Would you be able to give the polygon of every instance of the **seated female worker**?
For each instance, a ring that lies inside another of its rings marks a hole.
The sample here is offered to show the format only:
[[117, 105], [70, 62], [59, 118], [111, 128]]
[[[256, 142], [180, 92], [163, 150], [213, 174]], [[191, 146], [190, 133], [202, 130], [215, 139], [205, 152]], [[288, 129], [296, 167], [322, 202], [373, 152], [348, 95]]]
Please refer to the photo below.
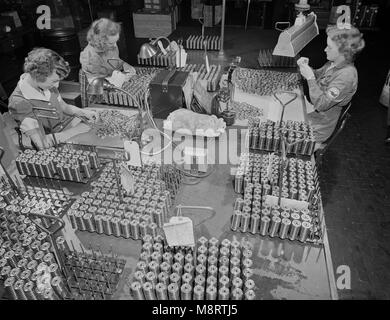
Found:
[[120, 59], [119, 54], [119, 50], [117, 45], [120, 35], [121, 29], [121, 25], [106, 18], [102, 18], [93, 22], [88, 32], [87, 37], [88, 44], [80, 55], [80, 61], [82, 68], [86, 75], [89, 83], [94, 79], [98, 77], [102, 77], [104, 78], [112, 76], [114, 71], [123, 71], [127, 78], [127, 80], [136, 73], [135, 69], [127, 63]]
[[336, 126], [342, 110], [349, 103], [356, 92], [358, 84], [358, 74], [353, 62], [357, 54], [362, 51], [365, 46], [363, 36], [356, 27], [352, 27], [349, 29], [338, 29], [336, 26], [327, 28], [327, 46], [325, 50], [328, 62], [324, 66], [317, 70], [313, 70], [309, 65], [309, 59], [302, 57], [297, 62], [303, 77], [307, 80], [309, 91], [310, 99], [314, 107], [314, 111], [308, 114], [308, 119], [313, 128], [316, 142], [316, 149], [321, 148], [321, 144], [327, 140], [332, 134]]
[[73, 116], [83, 118], [87, 121], [93, 122], [97, 120], [97, 114], [93, 111], [81, 109], [65, 103], [57, 89], [61, 80], [67, 77], [70, 71], [69, 65], [62, 57], [52, 50], [44, 48], [38, 48], [31, 51], [25, 60], [24, 67], [24, 71], [14, 91], [9, 98], [9, 111], [19, 126], [22, 133], [26, 135], [31, 139], [32, 145], [39, 149], [47, 148], [52, 146], [57, 142], [64, 142], [71, 137], [81, 133], [88, 132], [91, 128], [84, 123], [80, 123], [76, 126], [70, 129], [55, 133], [56, 129], [61, 125], [67, 116]]

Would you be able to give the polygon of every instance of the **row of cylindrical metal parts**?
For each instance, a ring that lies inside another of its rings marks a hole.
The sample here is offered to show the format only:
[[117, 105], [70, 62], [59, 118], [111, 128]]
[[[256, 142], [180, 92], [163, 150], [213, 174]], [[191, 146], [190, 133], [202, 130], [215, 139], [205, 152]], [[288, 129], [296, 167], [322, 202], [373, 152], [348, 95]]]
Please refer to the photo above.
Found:
[[71, 157], [67, 154], [59, 154], [55, 157], [40, 158], [36, 157], [29, 157], [21, 155], [15, 159], [18, 172], [23, 175], [47, 178], [52, 178], [58, 175], [61, 180], [67, 180], [81, 182], [86, 178], [91, 178], [94, 169], [100, 168], [100, 163], [96, 153], [92, 152], [89, 152], [89, 156], [85, 155], [78, 155], [76, 154]]
[[251, 259], [253, 253], [249, 248], [241, 247], [239, 242], [232, 243], [226, 239], [219, 244], [218, 240], [214, 238], [209, 240], [203, 237], [198, 242], [197, 251], [185, 253], [181, 252], [173, 253], [161, 243], [144, 242], [141, 255], [134, 276], [134, 282], [130, 284], [131, 293], [135, 299], [189, 300], [193, 299], [197, 300], [206, 298], [212, 300], [219, 299], [223, 300], [232, 299], [254, 299], [255, 295], [253, 290], [255, 286], [254, 282], [250, 279], [253, 274], [252, 267], [253, 263]]
[[24, 280], [13, 277], [9, 277], [5, 279], [4, 283], [4, 287], [6, 292], [9, 299], [14, 300], [59, 300], [64, 299], [67, 295], [68, 291], [64, 282], [61, 277], [57, 276], [51, 279], [50, 287], [45, 288], [41, 288], [36, 285], [35, 281], [29, 280], [28, 278]]
[[[47, 241], [48, 235], [44, 232], [39, 233], [36, 229], [36, 225], [32, 224], [30, 219], [22, 214], [6, 213], [0, 214], [0, 228], [1, 232], [0, 245], [0, 276], [4, 281], [4, 286], [9, 298], [25, 300], [52, 299], [58, 298], [63, 290], [62, 275], [54, 255], [51, 251], [51, 244]], [[49, 270], [52, 277], [52, 286], [55, 290], [53, 293], [52, 290], [40, 291], [36, 286], [36, 282], [40, 274], [39, 271], [45, 268]]]
[[[281, 142], [281, 137], [278, 131], [269, 131], [265, 132], [254, 129], [249, 129], [249, 147], [254, 150], [275, 151], [279, 151], [282, 145]], [[313, 154], [315, 146], [315, 140], [314, 135], [309, 135], [305, 136], [304, 134], [300, 133], [295, 134], [290, 132], [287, 137], [286, 154], [296, 154], [305, 155], [309, 156]]]
[[291, 241], [298, 240], [301, 242], [306, 242], [309, 237], [316, 231], [310, 216], [306, 215], [290, 214], [287, 212], [272, 211], [272, 215], [253, 214], [243, 213], [238, 210], [234, 210], [231, 222], [231, 229], [234, 231], [239, 231], [244, 233], [248, 232], [254, 234], [259, 234], [262, 236], [278, 237], [282, 239], [290, 239]]

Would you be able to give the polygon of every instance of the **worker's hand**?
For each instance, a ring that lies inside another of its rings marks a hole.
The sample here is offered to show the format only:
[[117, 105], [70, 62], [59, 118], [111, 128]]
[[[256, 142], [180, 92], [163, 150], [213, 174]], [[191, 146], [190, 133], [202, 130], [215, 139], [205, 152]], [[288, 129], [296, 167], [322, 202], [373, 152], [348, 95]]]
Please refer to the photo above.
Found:
[[303, 57], [301, 57], [301, 58], [297, 60], [297, 65], [299, 66], [304, 65], [308, 65], [309, 63], [309, 58]]
[[303, 64], [299, 66], [300, 72], [305, 79], [308, 80], [315, 79], [315, 77], [314, 73], [312, 69], [309, 65], [305, 64]]
[[49, 148], [55, 145], [52, 135], [41, 135], [39, 131], [35, 129], [31, 130], [29, 130], [24, 133], [31, 139], [31, 140], [38, 149], [41, 150]]
[[99, 120], [99, 116], [97, 112], [92, 110], [86, 109], [81, 109], [78, 114], [79, 116], [86, 117], [90, 123], [95, 123]]

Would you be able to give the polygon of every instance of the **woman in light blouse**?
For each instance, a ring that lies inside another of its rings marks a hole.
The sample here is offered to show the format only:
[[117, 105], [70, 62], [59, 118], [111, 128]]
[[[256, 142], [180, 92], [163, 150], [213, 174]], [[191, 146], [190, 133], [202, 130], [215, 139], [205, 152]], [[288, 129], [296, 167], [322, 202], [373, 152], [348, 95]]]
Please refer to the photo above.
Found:
[[128, 76], [135, 75], [135, 69], [127, 63], [120, 59], [119, 54], [119, 50], [117, 44], [120, 36], [121, 28], [120, 24], [112, 21], [106, 18], [102, 18], [92, 23], [87, 35], [88, 44], [82, 52], [80, 56], [80, 62], [89, 82], [98, 77], [104, 77], [104, 78], [112, 76], [113, 72], [117, 70], [125, 72]]

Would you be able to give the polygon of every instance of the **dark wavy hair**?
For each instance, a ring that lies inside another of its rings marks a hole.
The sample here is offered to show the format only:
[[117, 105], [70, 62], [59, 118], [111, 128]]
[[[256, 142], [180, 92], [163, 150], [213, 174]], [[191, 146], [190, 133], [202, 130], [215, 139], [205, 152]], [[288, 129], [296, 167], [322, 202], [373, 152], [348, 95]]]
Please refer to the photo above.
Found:
[[358, 53], [359, 53], [363, 50], [365, 46], [365, 42], [363, 38], [363, 34], [355, 27], [353, 26], [349, 29], [340, 29], [336, 26], [332, 26], [327, 28], [326, 32], [330, 39], [336, 43], [339, 49], [339, 52], [344, 55], [345, 59], [350, 62], [354, 61]]
[[70, 72], [70, 68], [68, 62], [63, 59], [60, 55], [52, 50], [45, 48], [36, 48], [29, 52], [27, 57], [25, 59], [24, 68], [24, 72], [29, 73], [32, 77], [34, 79], [40, 82], [44, 82], [51, 75], [55, 72], [59, 76], [61, 80], [67, 77]]
[[121, 33], [121, 25], [109, 19], [105, 18], [101, 18], [101, 19], [94, 21], [91, 26], [88, 32], [87, 36], [87, 40], [90, 45], [100, 51], [105, 51], [109, 49], [108, 40], [108, 36], [114, 36]]

